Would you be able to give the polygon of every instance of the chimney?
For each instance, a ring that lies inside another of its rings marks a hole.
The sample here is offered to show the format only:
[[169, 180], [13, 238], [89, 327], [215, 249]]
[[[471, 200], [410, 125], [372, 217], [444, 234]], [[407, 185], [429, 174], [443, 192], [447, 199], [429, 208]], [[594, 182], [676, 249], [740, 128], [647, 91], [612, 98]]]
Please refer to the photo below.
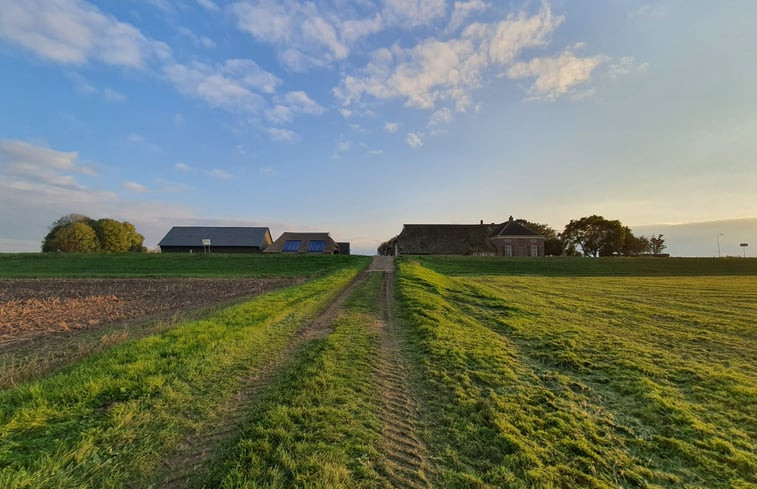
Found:
[[511, 222], [514, 220], [512, 215], [511, 217], [510, 215], [509, 220]]

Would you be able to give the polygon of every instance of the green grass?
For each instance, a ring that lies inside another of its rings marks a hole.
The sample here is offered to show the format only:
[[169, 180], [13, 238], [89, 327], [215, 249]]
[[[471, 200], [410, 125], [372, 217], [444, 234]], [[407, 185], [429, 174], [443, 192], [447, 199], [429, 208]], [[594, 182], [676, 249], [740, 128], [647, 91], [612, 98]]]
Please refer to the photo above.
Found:
[[364, 263], [358, 260], [340, 270], [298, 286], [266, 294], [246, 303], [226, 309], [208, 319], [178, 325], [169, 331], [119, 345], [90, 357], [45, 379], [0, 392], [0, 488], [70, 487], [121, 488], [127, 480], [134, 487], [140, 487], [147, 474], [154, 473], [165, 456], [186, 434], [209, 424], [233, 401], [232, 396], [241, 376], [254, 374], [274, 352], [281, 350], [304, 321], [316, 314], [354, 277]]
[[757, 258], [675, 258], [629, 257], [597, 258], [567, 257], [523, 258], [488, 257], [438, 256], [416, 256], [411, 258], [401, 258], [405, 260], [410, 259], [420, 263], [424, 266], [444, 275], [530, 275], [553, 276], [670, 276], [757, 275]]
[[[406, 259], [400, 263], [398, 293], [408, 334], [428, 382], [425, 395], [432, 430], [430, 444], [438, 462], [442, 487], [512, 487], [516, 488], [585, 487], [753, 487], [757, 482], [757, 366], [754, 355], [757, 350], [757, 277], [565, 277], [445, 276]], [[431, 262], [449, 265], [453, 261], [431, 258]]]
[[381, 427], [377, 412], [377, 387], [374, 373], [378, 362], [377, 298], [382, 274], [373, 273], [365, 285], [355, 291], [334, 325], [334, 332], [325, 339], [313, 341], [304, 348], [297, 360], [278, 381], [275, 389], [258, 404], [252, 413], [238, 443], [213, 464], [214, 469], [205, 482], [205, 487], [242, 488], [268, 487], [285, 489], [293, 487], [336, 488], [382, 487], [379, 474], [381, 459], [376, 449]]
[[24, 253], [20, 254], [0, 254], [0, 278], [75, 277], [267, 277], [312, 276], [330, 272], [345, 266], [367, 262], [368, 257], [333, 255], [272, 255], [250, 254], [139, 254], [135, 253], [113, 254]]

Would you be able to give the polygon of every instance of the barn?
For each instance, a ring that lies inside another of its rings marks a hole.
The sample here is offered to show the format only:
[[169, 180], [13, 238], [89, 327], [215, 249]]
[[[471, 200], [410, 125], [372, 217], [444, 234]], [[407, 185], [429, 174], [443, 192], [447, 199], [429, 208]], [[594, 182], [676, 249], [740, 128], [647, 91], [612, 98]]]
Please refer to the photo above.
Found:
[[213, 227], [173, 226], [158, 244], [162, 253], [201, 253], [205, 252], [220, 253], [261, 253], [272, 244], [272, 238], [268, 227]]
[[544, 256], [544, 246], [545, 238], [517, 221], [511, 216], [507, 222], [496, 224], [486, 224], [482, 221], [478, 224], [405, 224], [401, 233], [388, 243], [389, 247], [385, 252], [398, 255], [405, 254], [473, 255], [484, 256]]
[[277, 240], [264, 250], [265, 254], [274, 253], [313, 254], [339, 254], [339, 247], [335, 241], [331, 238], [329, 232], [317, 232], [313, 233], [303, 232], [284, 232]]

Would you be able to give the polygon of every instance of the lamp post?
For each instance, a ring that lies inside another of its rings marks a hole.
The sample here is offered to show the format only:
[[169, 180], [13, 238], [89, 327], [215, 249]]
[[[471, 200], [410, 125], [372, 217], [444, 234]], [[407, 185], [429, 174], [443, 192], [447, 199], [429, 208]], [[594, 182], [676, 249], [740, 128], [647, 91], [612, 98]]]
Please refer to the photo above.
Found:
[[746, 257], [746, 250], [748, 246], [748, 243], [740, 243], [740, 245], [743, 249], [743, 255], [745, 259]]
[[716, 239], [717, 239], [718, 257], [719, 258], [721, 258], [721, 253], [720, 244], [719, 240], [720, 236], [724, 236], [724, 233], [721, 233], [717, 235]]

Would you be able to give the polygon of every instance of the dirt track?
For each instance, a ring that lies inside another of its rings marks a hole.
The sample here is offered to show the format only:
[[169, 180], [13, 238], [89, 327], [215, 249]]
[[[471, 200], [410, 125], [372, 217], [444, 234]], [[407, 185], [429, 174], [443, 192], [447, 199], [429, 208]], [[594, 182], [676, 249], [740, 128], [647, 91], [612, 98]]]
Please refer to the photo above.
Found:
[[112, 324], [123, 320], [154, 316], [226, 302], [233, 299], [252, 296], [295, 283], [296, 279], [283, 278], [271, 279], [257, 279], [22, 279], [0, 279], [0, 349], [47, 335], [88, 329]]

